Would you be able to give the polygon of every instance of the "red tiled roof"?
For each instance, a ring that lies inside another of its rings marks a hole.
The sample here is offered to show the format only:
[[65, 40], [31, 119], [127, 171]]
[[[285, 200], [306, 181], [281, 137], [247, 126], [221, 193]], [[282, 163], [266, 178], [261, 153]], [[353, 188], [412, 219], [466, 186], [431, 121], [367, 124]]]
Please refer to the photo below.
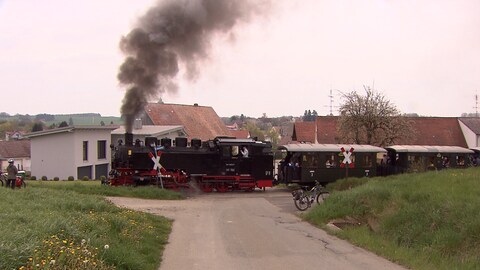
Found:
[[312, 144], [315, 140], [315, 136], [314, 138], [315, 132], [315, 122], [295, 122], [293, 132], [292, 139], [293, 141], [304, 142], [312, 142]]
[[11, 141], [0, 141], [0, 158], [2, 159], [13, 158], [19, 158], [30, 157], [30, 140], [15, 140]]
[[[458, 146], [467, 148], [467, 144], [463, 133], [458, 122], [459, 118], [453, 117], [407, 117], [407, 119], [412, 126], [416, 134], [414, 139], [407, 141], [399, 141], [398, 144], [421, 145]], [[316, 121], [317, 127], [317, 139], [319, 143], [327, 144], [334, 143], [343, 143], [340, 137], [338, 139], [337, 128], [338, 116], [319, 116]], [[313, 122], [299, 122], [295, 124], [295, 133], [297, 141], [314, 142], [315, 125], [309, 123]]]
[[409, 141], [399, 142], [399, 144], [424, 145], [453, 146], [458, 146], [468, 148], [465, 138], [457, 118], [455, 117], [408, 117], [407, 119], [416, 133], [415, 139]]
[[213, 139], [218, 136], [231, 136], [231, 134], [214, 110], [210, 107], [173, 104], [153, 103], [149, 103], [145, 108], [145, 114], [153, 125], [181, 125], [185, 127], [185, 130], [189, 138], [197, 138], [203, 140]]
[[250, 138], [250, 134], [248, 130], [230, 130], [231, 135], [237, 138], [241, 138], [243, 139]]

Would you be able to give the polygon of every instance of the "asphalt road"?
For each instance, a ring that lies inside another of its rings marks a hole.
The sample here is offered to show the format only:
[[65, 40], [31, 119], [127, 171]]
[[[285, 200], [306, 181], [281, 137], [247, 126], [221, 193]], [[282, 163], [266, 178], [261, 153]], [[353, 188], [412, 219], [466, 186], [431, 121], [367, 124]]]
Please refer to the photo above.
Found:
[[303, 221], [296, 215], [297, 211], [294, 205], [289, 192], [276, 189], [264, 191], [248, 192], [215, 193], [196, 195], [186, 200], [178, 201], [147, 200], [127, 198], [108, 198], [119, 206], [165, 216], [174, 219], [173, 228], [163, 256], [160, 270], [176, 270], [209, 269], [213, 270], [242, 269], [366, 269], [406, 269], [374, 254], [352, 245], [345, 241], [329, 235], [325, 232]]

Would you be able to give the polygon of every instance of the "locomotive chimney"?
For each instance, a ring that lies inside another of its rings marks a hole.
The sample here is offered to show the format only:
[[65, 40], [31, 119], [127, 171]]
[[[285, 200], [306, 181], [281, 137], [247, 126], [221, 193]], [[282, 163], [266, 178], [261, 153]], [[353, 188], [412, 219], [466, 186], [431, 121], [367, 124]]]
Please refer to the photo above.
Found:
[[133, 133], [127, 132], [125, 134], [125, 145], [128, 146], [132, 146], [133, 144]]

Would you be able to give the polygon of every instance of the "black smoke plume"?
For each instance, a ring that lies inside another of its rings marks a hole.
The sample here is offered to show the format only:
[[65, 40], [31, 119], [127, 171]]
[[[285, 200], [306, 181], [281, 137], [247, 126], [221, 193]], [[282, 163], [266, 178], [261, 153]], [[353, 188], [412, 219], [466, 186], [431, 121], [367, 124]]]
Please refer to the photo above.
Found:
[[264, 14], [268, 6], [267, 0], [260, 1], [234, 0], [166, 0], [160, 1], [138, 20], [138, 24], [133, 30], [121, 39], [120, 47], [126, 58], [119, 70], [118, 79], [127, 89], [121, 110], [122, 115], [125, 119], [127, 132], [131, 132], [134, 119], [149, 101], [167, 91], [177, 92], [177, 87], [174, 80], [180, 68], [184, 66], [187, 79], [193, 80], [199, 76], [199, 64], [208, 57], [210, 42], [217, 34], [231, 34], [235, 26], [242, 22], [248, 21], [253, 15]]

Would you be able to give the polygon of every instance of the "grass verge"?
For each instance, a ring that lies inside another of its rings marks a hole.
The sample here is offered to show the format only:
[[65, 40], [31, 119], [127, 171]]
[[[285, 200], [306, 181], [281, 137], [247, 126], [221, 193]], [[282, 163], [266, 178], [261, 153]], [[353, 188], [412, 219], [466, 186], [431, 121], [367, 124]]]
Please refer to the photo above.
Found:
[[148, 199], [163, 199], [172, 200], [185, 198], [182, 194], [171, 190], [158, 188], [153, 186], [140, 186], [136, 187], [128, 186], [117, 186], [119, 187], [111, 186], [101, 185], [99, 181], [82, 181], [78, 180], [76, 181], [27, 181], [28, 188], [29, 187], [52, 189], [64, 191], [73, 191], [81, 194], [85, 194], [106, 196], [129, 197]]
[[171, 229], [171, 221], [163, 217], [119, 208], [106, 201], [102, 196], [125, 196], [147, 198], [182, 198], [170, 191], [165, 192], [155, 188], [144, 188], [102, 187], [97, 181], [95, 185], [88, 182], [69, 183], [68, 182], [27, 182], [27, 189], [13, 190], [0, 187], [0, 265], [0, 269], [157, 269], [160, 264], [161, 256]]
[[334, 191], [325, 203], [314, 208], [303, 217], [310, 222], [323, 227], [329, 222], [333, 221], [342, 225], [343, 230], [333, 233], [389, 259], [414, 269], [478, 269], [480, 262], [480, 196], [480, 168], [470, 168], [463, 170], [449, 170], [416, 174], [410, 174], [381, 178], [375, 178], [368, 181], [361, 180], [362, 184], [343, 191]]

